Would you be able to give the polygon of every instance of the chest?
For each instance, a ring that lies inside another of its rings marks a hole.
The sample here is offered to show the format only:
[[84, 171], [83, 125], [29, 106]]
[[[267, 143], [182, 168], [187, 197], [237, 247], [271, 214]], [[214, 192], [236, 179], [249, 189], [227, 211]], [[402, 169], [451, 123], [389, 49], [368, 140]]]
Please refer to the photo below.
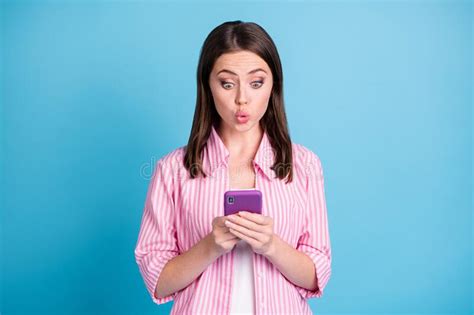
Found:
[[279, 180], [270, 181], [257, 166], [253, 166], [252, 162], [247, 163], [241, 160], [229, 160], [228, 166], [218, 168], [206, 178], [201, 177], [185, 181], [179, 190], [178, 202], [179, 212], [183, 214], [180, 218], [177, 229], [182, 235], [179, 248], [188, 249], [212, 231], [212, 222], [214, 218], [224, 215], [224, 195], [227, 189], [259, 189], [262, 193], [262, 214], [274, 218], [274, 232], [294, 247], [301, 231], [304, 220], [304, 197], [298, 188], [302, 185], [296, 177], [293, 183], [287, 184]]
[[231, 158], [229, 161], [228, 171], [228, 175], [229, 185], [230, 189], [249, 189], [257, 187], [255, 182], [256, 178], [255, 170], [250, 160], [246, 160]]

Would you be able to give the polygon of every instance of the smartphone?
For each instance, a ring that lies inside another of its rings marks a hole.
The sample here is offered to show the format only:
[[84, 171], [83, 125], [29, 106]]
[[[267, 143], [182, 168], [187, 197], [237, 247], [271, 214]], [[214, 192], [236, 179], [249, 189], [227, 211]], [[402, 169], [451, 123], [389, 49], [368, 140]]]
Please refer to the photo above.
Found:
[[246, 211], [255, 213], [260, 214], [262, 213], [262, 194], [260, 190], [254, 189], [238, 189], [234, 190], [230, 190], [225, 192], [224, 197], [224, 216], [234, 214], [240, 211]]

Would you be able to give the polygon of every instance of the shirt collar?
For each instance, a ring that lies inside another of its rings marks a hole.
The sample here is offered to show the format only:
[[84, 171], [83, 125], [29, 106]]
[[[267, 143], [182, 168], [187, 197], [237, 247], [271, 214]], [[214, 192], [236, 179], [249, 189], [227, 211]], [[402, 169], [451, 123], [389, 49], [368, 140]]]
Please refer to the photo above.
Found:
[[[207, 171], [212, 174], [212, 173], [223, 164], [227, 166], [228, 160], [230, 153], [217, 132], [214, 126], [212, 124], [211, 132], [207, 142]], [[260, 169], [268, 179], [272, 181], [275, 177], [274, 171], [271, 168], [274, 162], [274, 152], [270, 142], [266, 130], [264, 133], [253, 161], [256, 166]]]

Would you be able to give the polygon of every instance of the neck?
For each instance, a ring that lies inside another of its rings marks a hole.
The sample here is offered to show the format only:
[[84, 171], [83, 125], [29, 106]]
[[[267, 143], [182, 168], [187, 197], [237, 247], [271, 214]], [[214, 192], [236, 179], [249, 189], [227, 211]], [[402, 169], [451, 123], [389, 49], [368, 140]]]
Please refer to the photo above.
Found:
[[254, 157], [257, 151], [263, 135], [263, 130], [259, 123], [250, 129], [243, 131], [232, 129], [221, 123], [216, 130], [219, 134], [223, 142], [229, 151], [233, 156], [249, 156]]

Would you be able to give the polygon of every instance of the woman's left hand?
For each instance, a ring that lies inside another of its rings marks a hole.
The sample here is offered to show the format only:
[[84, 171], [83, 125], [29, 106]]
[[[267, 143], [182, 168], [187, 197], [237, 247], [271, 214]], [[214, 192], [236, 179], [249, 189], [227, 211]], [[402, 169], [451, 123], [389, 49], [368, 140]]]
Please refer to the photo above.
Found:
[[229, 227], [230, 232], [241, 239], [247, 242], [252, 248], [254, 252], [264, 255], [268, 255], [274, 248], [275, 238], [273, 230], [273, 220], [271, 217], [246, 211], [240, 211], [238, 214], [228, 215], [225, 223], [227, 227]]

